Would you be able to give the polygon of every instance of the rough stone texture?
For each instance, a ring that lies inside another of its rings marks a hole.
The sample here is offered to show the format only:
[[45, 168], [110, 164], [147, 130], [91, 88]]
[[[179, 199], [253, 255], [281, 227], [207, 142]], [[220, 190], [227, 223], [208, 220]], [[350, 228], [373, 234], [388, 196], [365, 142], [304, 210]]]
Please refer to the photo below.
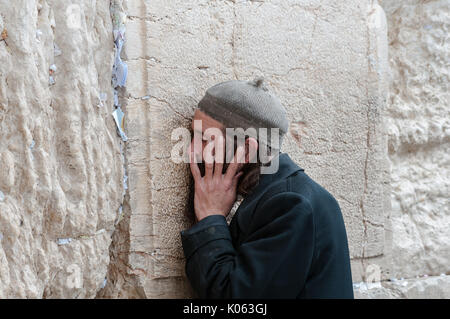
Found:
[[387, 121], [389, 137], [389, 158], [391, 162], [392, 209], [391, 213], [392, 233], [392, 277], [412, 278], [424, 274], [431, 276], [450, 272], [450, 156], [450, 123], [449, 112], [450, 103], [449, 82], [450, 78], [449, 57], [450, 3], [446, 1], [386, 1], [382, 3], [388, 17], [389, 29], [391, 79]]
[[[370, 1], [348, 1], [337, 4], [333, 1], [155, 1], [137, 0], [122, 2], [128, 16], [125, 55], [130, 71], [127, 89], [123, 95], [126, 108], [128, 141], [126, 151], [127, 168], [130, 182], [120, 247], [112, 256], [123, 252], [120, 262], [110, 266], [110, 281], [100, 297], [183, 297], [193, 296], [184, 274], [184, 260], [178, 232], [190, 225], [185, 215], [190, 183], [188, 165], [173, 163], [170, 159], [172, 130], [178, 127], [189, 127], [195, 106], [207, 88], [219, 82], [231, 79], [251, 79], [259, 75], [265, 76], [269, 86], [281, 99], [288, 111], [292, 126], [284, 148], [308, 173], [331, 191], [341, 204], [349, 236], [351, 254], [356, 265], [362, 265], [363, 259], [384, 255], [384, 220], [389, 202], [385, 200], [387, 173], [386, 143], [381, 120], [386, 98], [387, 44], [384, 14], [378, 5]], [[363, 275], [355, 268], [354, 277], [359, 280]]]
[[421, 299], [425, 298], [446, 299], [450, 298], [450, 276], [442, 275], [441, 276], [429, 277], [425, 277], [387, 281], [380, 284], [359, 284], [357, 289], [355, 289], [355, 298], [362, 299]]
[[392, 165], [392, 209], [391, 216], [392, 222], [394, 263], [392, 272], [394, 276], [412, 277], [423, 274], [437, 275], [443, 272], [450, 272], [450, 156], [450, 127], [449, 108], [450, 102], [449, 83], [450, 79], [449, 58], [450, 2], [445, 1], [383, 1], [389, 20], [390, 61], [392, 72], [391, 90], [388, 110], [389, 148], [389, 155]]
[[415, 0], [403, 1], [383, 0], [381, 3], [387, 15], [389, 33], [390, 89], [386, 118], [388, 133], [388, 152], [391, 165], [391, 196], [392, 209], [389, 213], [389, 220], [386, 237], [389, 244], [385, 249], [385, 257], [373, 262], [382, 268], [381, 274], [382, 287], [369, 289], [362, 283], [355, 284], [355, 296], [362, 298], [450, 298], [450, 292], [450, 240], [449, 236], [450, 218], [450, 168], [449, 164], [450, 138], [450, 121], [448, 116], [450, 103], [448, 87], [449, 79], [449, 39], [450, 3], [446, 1], [423, 1]]
[[[111, 74], [113, 57], [112, 26], [108, 1], [81, 0], [70, 6], [71, 1], [49, 0], [0, 0], [0, 89], [0, 298], [87, 298], [94, 297], [103, 283], [109, 262], [110, 233], [113, 229], [122, 196], [122, 163], [114, 121], [111, 116], [112, 106]], [[49, 70], [53, 64], [57, 67], [54, 86], [49, 84]], [[108, 103], [99, 109], [99, 96], [103, 92], [108, 94]], [[58, 245], [58, 239], [73, 239], [66, 244]], [[61, 56], [54, 48], [55, 43], [61, 51]]]
[[[209, 86], [230, 79], [250, 79], [262, 75], [286, 107], [292, 124], [283, 148], [310, 175], [330, 191], [340, 202], [347, 228], [356, 298], [450, 298], [449, 161], [448, 25], [450, 8], [448, 1], [380, 0], [387, 15], [388, 35], [385, 14], [376, 1], [286, 0], [248, 1], [117, 0], [101, 1], [20, 0], [0, 2], [0, 298], [23, 297], [173, 298], [194, 296], [185, 276], [179, 231], [191, 226], [186, 214], [191, 183], [188, 166], [170, 161], [173, 128], [189, 127], [194, 108]], [[127, 144], [120, 143], [112, 117], [111, 71], [114, 53], [110, 9], [123, 11], [128, 15], [124, 59], [130, 67], [127, 88], [120, 90], [120, 101], [126, 114]], [[129, 182], [121, 219], [117, 212], [123, 198], [123, 177], [126, 172]], [[55, 85], [49, 85], [49, 68], [56, 64]], [[103, 107], [97, 107], [102, 92], [109, 97]], [[68, 244], [58, 245], [58, 239], [73, 239]], [[63, 51], [55, 56], [54, 43]], [[82, 22], [74, 30], [71, 23]]]

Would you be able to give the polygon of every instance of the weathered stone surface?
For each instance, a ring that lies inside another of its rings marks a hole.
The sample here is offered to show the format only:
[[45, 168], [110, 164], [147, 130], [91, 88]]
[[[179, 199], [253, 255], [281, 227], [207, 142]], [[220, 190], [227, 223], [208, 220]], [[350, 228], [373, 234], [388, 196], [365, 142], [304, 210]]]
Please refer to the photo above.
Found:
[[449, 39], [450, 3], [446, 1], [384, 1], [381, 2], [388, 16], [389, 31], [391, 79], [387, 118], [389, 142], [389, 156], [391, 163], [392, 209], [391, 213], [392, 235], [392, 259], [391, 276], [410, 278], [420, 275], [437, 275], [450, 272], [450, 164], [450, 127], [449, 108], [450, 104], [449, 81]]
[[446, 299], [450, 298], [450, 276], [446, 275], [439, 275], [441, 276], [415, 278], [409, 279], [403, 279], [388, 281], [380, 283], [374, 283], [370, 285], [363, 283], [359, 283], [355, 284], [355, 298], [364, 299], [434, 299]]
[[388, 221], [385, 225], [386, 233], [386, 243], [383, 256], [353, 265], [362, 275], [365, 280], [374, 278], [373, 266], [379, 267], [382, 286], [378, 289], [369, 289], [363, 284], [356, 284], [355, 296], [362, 298], [448, 298], [450, 289], [448, 275], [449, 271], [450, 245], [448, 228], [450, 224], [449, 211], [450, 203], [448, 198], [450, 177], [449, 160], [449, 113], [448, 26], [450, 7], [447, 1], [397, 1], [383, 0], [381, 3], [386, 12], [389, 32], [390, 94], [385, 120], [388, 134], [388, 152], [391, 166], [390, 177], [391, 193], [389, 198], [392, 208], [388, 214]]
[[281, 99], [288, 111], [292, 124], [284, 149], [314, 178], [330, 190], [341, 204], [349, 234], [351, 255], [355, 260], [384, 255], [384, 217], [388, 201], [384, 201], [387, 166], [382, 120], [386, 94], [387, 48], [385, 20], [382, 9], [371, 1], [347, 1], [337, 5], [331, 1], [216, 1], [123, 1], [128, 14], [126, 56], [130, 69], [127, 91], [127, 126], [130, 139], [126, 153], [130, 181], [129, 198], [129, 240], [130, 254], [128, 258], [129, 272], [147, 297], [175, 297], [191, 295], [184, 273], [184, 261], [178, 232], [190, 225], [184, 214], [188, 200], [189, 170], [186, 164], [175, 164], [170, 161], [170, 152], [175, 143], [171, 139], [171, 131], [178, 127], [188, 127], [195, 107], [207, 88], [219, 82], [231, 79], [251, 79], [259, 75], [265, 76], [269, 86]]
[[[108, 1], [78, 1], [73, 5], [66, 1], [52, 0], [20, 0], [14, 1], [0, 0], [0, 61], [0, 190], [4, 196], [0, 201], [0, 298], [23, 298], [94, 297], [105, 279], [109, 258], [110, 233], [113, 229], [122, 194], [122, 165], [117, 134], [112, 116], [112, 99], [111, 76], [113, 53], [112, 26]], [[55, 84], [49, 85], [49, 69], [56, 65]], [[108, 95], [107, 103], [102, 108], [97, 107], [102, 91]], [[60, 246], [57, 239], [66, 239]]]
[[[175, 142], [170, 139], [173, 128], [189, 127], [195, 106], [209, 86], [230, 79], [249, 80], [262, 75], [286, 107], [291, 124], [283, 149], [310, 175], [329, 190], [339, 202], [347, 225], [356, 298], [449, 298], [450, 219], [449, 215], [450, 151], [448, 41], [449, 1], [379, 0], [387, 15], [388, 37], [385, 14], [376, 1], [284, 0], [250, 1], [117, 0], [111, 1], [78, 1], [75, 5], [57, 0], [0, 2], [0, 298], [23, 297], [173, 298], [194, 296], [185, 276], [179, 231], [191, 226], [186, 214], [191, 183], [187, 164], [175, 164], [169, 159]], [[127, 143], [121, 146], [112, 117], [111, 71], [114, 54], [110, 6], [128, 15], [124, 58], [130, 67], [127, 88], [119, 91], [126, 118]], [[129, 177], [122, 211], [118, 215], [123, 193], [123, 174]], [[56, 64], [55, 85], [49, 85], [49, 69]], [[381, 280], [381, 287], [363, 285], [361, 281]], [[98, 109], [100, 93], [107, 93], [107, 103]]]

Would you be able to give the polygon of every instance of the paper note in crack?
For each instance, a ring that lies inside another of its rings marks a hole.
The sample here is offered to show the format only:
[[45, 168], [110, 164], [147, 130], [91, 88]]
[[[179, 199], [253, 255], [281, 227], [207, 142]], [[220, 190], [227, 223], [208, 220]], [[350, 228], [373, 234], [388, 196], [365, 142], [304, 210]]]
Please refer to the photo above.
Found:
[[126, 142], [128, 139], [124, 131], [124, 114], [120, 107], [118, 107], [112, 114], [115, 120], [118, 130], [119, 134], [124, 142]]
[[72, 240], [72, 238], [60, 238], [57, 240], [57, 244], [59, 245], [63, 245], [70, 244], [70, 243]]
[[107, 93], [100, 93], [99, 96], [99, 104], [98, 102], [97, 107], [99, 107], [99, 108], [104, 106], [107, 100]]
[[115, 28], [113, 32], [114, 36], [114, 41], [119, 41], [117, 40], [121, 39], [123, 40], [125, 37], [126, 28], [124, 24], [121, 24], [116, 30]]
[[123, 216], [123, 206], [121, 205], [118, 210], [118, 216], [116, 221], [115, 224], [116, 225], [122, 220]]
[[125, 174], [123, 178], [123, 186], [124, 190], [127, 190], [128, 188], [127, 179], [128, 181], [128, 176]]
[[56, 57], [61, 55], [62, 53], [61, 49], [59, 47], [55, 42], [54, 44], [54, 56]]
[[120, 107], [119, 102], [119, 98], [117, 90], [114, 90], [114, 106], [118, 107], [119, 105]]
[[127, 64], [122, 61], [119, 56], [119, 58], [115, 60], [117, 61], [116, 62], [113, 75], [113, 83], [114, 87], [124, 87], [126, 83], [128, 72], [128, 68]]
[[121, 87], [125, 87], [126, 82], [128, 73], [128, 65], [122, 61], [121, 57], [120, 57], [123, 46], [123, 41], [124, 40], [120, 39], [117, 42], [116, 49], [117, 47], [115, 61], [113, 69], [113, 77], [112, 75], [113, 86], [116, 87], [120, 86]]

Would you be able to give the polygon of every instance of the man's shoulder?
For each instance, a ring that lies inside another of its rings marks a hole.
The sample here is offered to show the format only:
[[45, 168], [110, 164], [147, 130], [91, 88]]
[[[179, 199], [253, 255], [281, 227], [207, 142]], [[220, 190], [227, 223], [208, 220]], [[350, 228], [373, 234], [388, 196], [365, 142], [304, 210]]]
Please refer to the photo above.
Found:
[[286, 208], [290, 206], [295, 205], [295, 203], [301, 202], [305, 203], [305, 207], [310, 207], [309, 201], [309, 197], [308, 192], [304, 191], [303, 187], [298, 187], [302, 184], [299, 184], [297, 179], [307, 177], [307, 175], [301, 170], [295, 172], [291, 175], [280, 179], [273, 180], [264, 190], [259, 197], [258, 203], [256, 206], [257, 210], [262, 207], [267, 206], [267, 203], [269, 203], [276, 206], [280, 206]]
[[324, 205], [338, 209], [339, 205], [333, 195], [322, 186], [314, 180], [302, 169], [296, 171], [290, 175], [282, 179], [273, 181], [266, 189], [261, 197], [259, 202], [261, 203], [277, 195], [280, 195], [284, 193], [288, 193], [295, 194], [310, 205], [313, 211], [320, 210]]
[[270, 181], [264, 191], [264, 197], [281, 192], [294, 192], [311, 201], [312, 201], [317, 197], [324, 199], [334, 200], [334, 198], [325, 188], [310, 177], [303, 168], [298, 165], [287, 153], [280, 153], [278, 158], [279, 162], [278, 171], [270, 177]]

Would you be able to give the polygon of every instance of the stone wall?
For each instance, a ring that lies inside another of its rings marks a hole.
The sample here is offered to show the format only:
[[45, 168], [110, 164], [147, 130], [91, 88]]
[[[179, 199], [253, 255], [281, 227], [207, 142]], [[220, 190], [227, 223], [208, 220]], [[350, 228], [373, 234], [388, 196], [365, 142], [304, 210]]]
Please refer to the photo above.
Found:
[[391, 255], [383, 267], [389, 271], [382, 288], [367, 290], [365, 286], [358, 294], [362, 297], [438, 298], [450, 296], [450, 198], [450, 128], [449, 107], [450, 103], [449, 84], [449, 53], [450, 5], [449, 1], [383, 0], [381, 3], [387, 15], [389, 34], [390, 90], [386, 118], [388, 133], [388, 151], [391, 169], [390, 177], [392, 209], [389, 214], [391, 234], [390, 247]]
[[0, 0], [0, 148], [0, 298], [21, 298], [94, 297], [104, 282], [109, 262], [109, 248], [117, 214], [122, 198], [122, 185], [123, 169], [118, 137], [112, 116], [112, 98], [111, 75], [114, 51], [109, 1], [80, 0], [75, 2], [55, 0]]
[[425, 274], [434, 275], [450, 272], [450, 166], [450, 127], [449, 108], [450, 102], [449, 83], [450, 79], [449, 58], [450, 3], [446, 1], [384, 1], [389, 18], [390, 61], [392, 73], [387, 121], [389, 137], [389, 156], [391, 163], [392, 207], [391, 216], [393, 227], [393, 255], [396, 256], [393, 271], [393, 276], [412, 277]]
[[189, 127], [195, 107], [207, 88], [219, 82], [231, 79], [252, 79], [257, 76], [264, 76], [269, 86], [280, 98], [286, 107], [292, 124], [283, 149], [313, 177], [333, 193], [341, 204], [349, 236], [355, 281], [364, 280], [365, 260], [384, 256], [385, 242], [385, 213], [388, 209], [387, 192], [387, 153], [382, 118], [386, 103], [387, 81], [387, 31], [383, 12], [377, 4], [370, 1], [347, 1], [338, 5], [333, 1], [157, 1], [120, 1], [128, 15], [126, 44], [124, 58], [130, 67], [127, 89], [121, 95], [125, 106], [128, 140], [125, 154], [129, 179], [129, 187], [124, 208], [125, 218], [120, 224], [111, 257], [118, 262], [111, 262], [108, 284], [99, 297], [184, 297], [193, 296], [184, 274], [184, 260], [178, 231], [190, 226], [186, 215], [190, 181], [188, 165], [173, 163], [170, 159], [172, 147], [171, 132], [178, 127]]
[[[333, 194], [341, 206], [348, 233], [355, 293], [358, 298], [387, 298], [449, 297], [449, 194], [448, 43], [449, 1], [389, 0], [378, 1], [284, 0], [248, 1], [116, 0], [102, 1], [17, 0], [13, 7], [8, 0], [0, 1], [0, 298], [22, 297], [41, 298], [75, 297], [82, 298], [174, 298], [195, 296], [185, 277], [179, 231], [190, 226], [187, 213], [191, 181], [188, 165], [171, 162], [172, 130], [190, 125], [194, 109], [207, 88], [219, 82], [232, 79], [250, 80], [263, 75], [269, 88], [278, 95], [288, 111], [291, 126], [283, 148], [305, 171]], [[128, 66], [127, 86], [117, 90], [116, 100], [111, 83], [115, 51], [113, 30], [126, 14], [125, 46], [121, 56]], [[125, 112], [126, 144], [120, 139], [111, 113], [119, 103]]]

